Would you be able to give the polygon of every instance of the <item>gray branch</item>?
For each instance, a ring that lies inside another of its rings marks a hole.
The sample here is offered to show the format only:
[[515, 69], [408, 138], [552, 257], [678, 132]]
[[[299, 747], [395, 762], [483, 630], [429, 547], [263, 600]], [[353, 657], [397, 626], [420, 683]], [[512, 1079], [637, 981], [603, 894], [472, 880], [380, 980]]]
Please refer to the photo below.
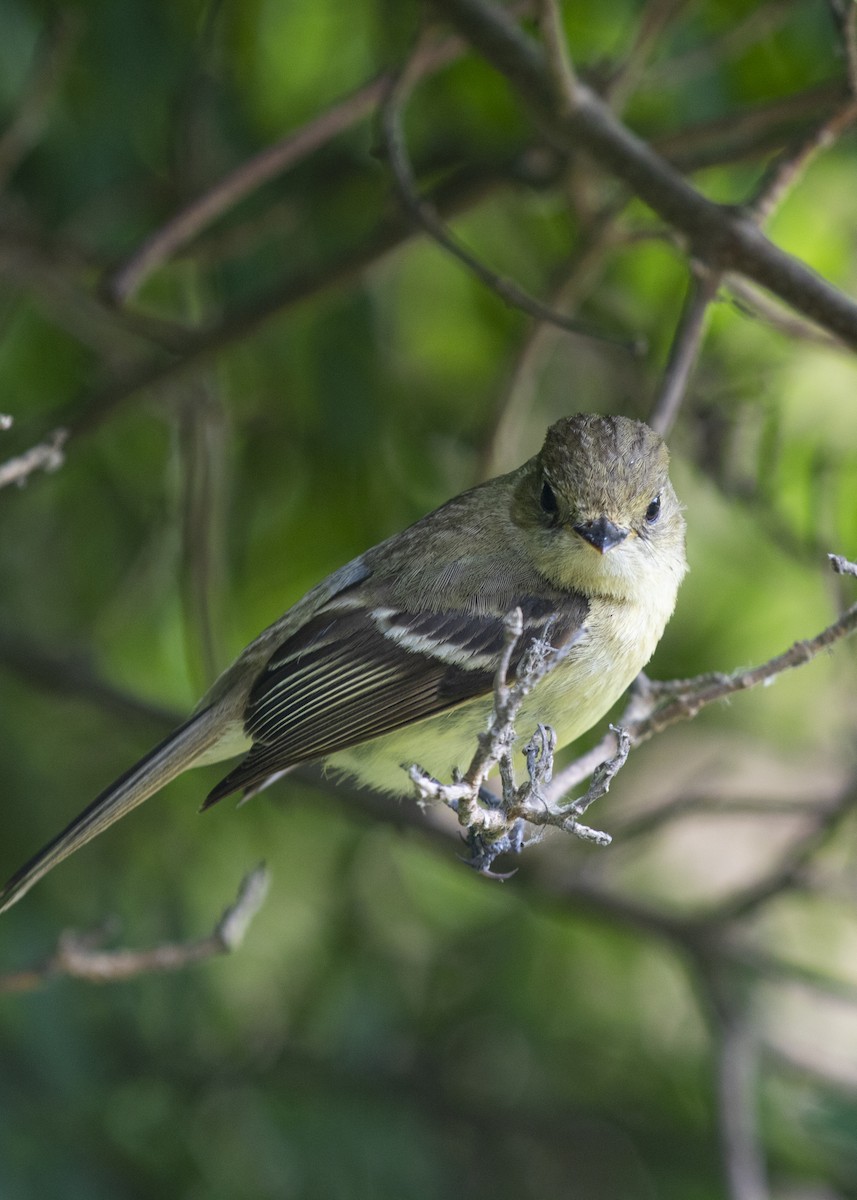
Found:
[[119, 982], [153, 972], [176, 971], [218, 955], [232, 953], [241, 946], [250, 924], [264, 903], [269, 885], [269, 875], [264, 865], [259, 865], [243, 879], [234, 902], [226, 909], [209, 936], [185, 943], [166, 943], [147, 950], [104, 950], [99, 947], [105, 935], [105, 929], [87, 935], [68, 930], [60, 936], [55, 952], [44, 962], [31, 968], [0, 975], [0, 993], [32, 991], [59, 977], [70, 977], [97, 983]]
[[[580, 819], [592, 803], [609, 789], [610, 783], [627, 758], [631, 743], [623, 731], [617, 731], [620, 746], [614, 758], [598, 766], [586, 795], [568, 804], [550, 802], [546, 789], [552, 778], [556, 737], [551, 727], [540, 724], [524, 748], [527, 778], [518, 786], [511, 754], [518, 738], [515, 726], [523, 702], [544, 677], [560, 663], [578, 638], [574, 638], [559, 650], [550, 646], [550, 628], [542, 639], [534, 639], [525, 650], [513, 684], [508, 678], [513, 655], [523, 632], [522, 613], [518, 607], [505, 618], [506, 637], [494, 683], [494, 704], [487, 730], [479, 736], [477, 749], [466, 772], [446, 785], [415, 764], [406, 769], [421, 802], [439, 801], [455, 812], [466, 835], [470, 865], [493, 878], [507, 878], [491, 872], [492, 863], [501, 853], [518, 852], [526, 845], [541, 838], [540, 832], [525, 838], [525, 826], [552, 827], [602, 846], [610, 845], [610, 835], [583, 824]], [[498, 798], [483, 785], [487, 777], [497, 767], [503, 792]]]
[[762, 234], [751, 215], [739, 207], [719, 204], [707, 199], [672, 166], [614, 116], [607, 105], [585, 84], [578, 82], [572, 111], [557, 105], [554, 83], [545, 52], [515, 24], [503, 8], [486, 0], [433, 0], [434, 4], [519, 93], [547, 137], [562, 153], [586, 152], [603, 168], [620, 180], [665, 221], [683, 235], [691, 255], [716, 272], [734, 272], [750, 278], [853, 347], [857, 347], [857, 305], [799, 260], [779, 249]]

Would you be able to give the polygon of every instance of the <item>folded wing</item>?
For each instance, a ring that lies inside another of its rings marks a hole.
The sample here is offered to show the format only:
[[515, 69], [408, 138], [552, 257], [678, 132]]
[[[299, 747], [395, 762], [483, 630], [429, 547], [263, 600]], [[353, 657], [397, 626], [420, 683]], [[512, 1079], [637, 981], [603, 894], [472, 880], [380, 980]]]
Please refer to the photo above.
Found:
[[[206, 807], [234, 791], [254, 787], [276, 773], [369, 740], [489, 693], [504, 644], [504, 614], [492, 612], [410, 612], [384, 607], [369, 608], [345, 595], [331, 601], [274, 652], [250, 694], [245, 715], [245, 730], [255, 743], [247, 756], [208, 796]], [[523, 597], [518, 601], [524, 617], [524, 631], [511, 662], [513, 673], [530, 643], [548, 630], [551, 644], [562, 647], [582, 629], [588, 606], [583, 596], [569, 595], [550, 599]]]

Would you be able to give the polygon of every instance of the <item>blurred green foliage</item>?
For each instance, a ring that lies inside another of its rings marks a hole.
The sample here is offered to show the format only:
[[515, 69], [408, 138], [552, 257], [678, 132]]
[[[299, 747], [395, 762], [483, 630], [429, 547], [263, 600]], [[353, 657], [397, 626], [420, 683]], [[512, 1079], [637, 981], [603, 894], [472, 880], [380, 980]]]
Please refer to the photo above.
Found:
[[[492, 470], [507, 469], [535, 451], [550, 420], [578, 408], [647, 415], [687, 287], [687, 262], [647, 209], [632, 202], [582, 301], [581, 316], [615, 340], [609, 344], [550, 332], [526, 372], [519, 360], [531, 325], [422, 236], [406, 236], [373, 119], [363, 119], [233, 207], [156, 270], [123, 308], [99, 299], [110, 272], [192, 197], [407, 54], [421, 18], [418, 6], [381, 0], [3, 2], [0, 8], [0, 128], [25, 130], [0, 197], [0, 409], [16, 422], [0, 443], [12, 456], [64, 422], [73, 430], [65, 466], [0, 494], [0, 681], [3, 872], [10, 872], [164, 731], [163, 710], [187, 712], [213, 672], [323, 575]], [[689, 949], [582, 895], [563, 898], [562, 881], [583, 881], [679, 917], [757, 876], [815, 798], [829, 796], [853, 767], [853, 651], [837, 653], [639, 749], [597, 815], [607, 828], [690, 793], [705, 802], [699, 811], [607, 851], [552, 840], [506, 887], [490, 886], [457, 863], [454, 847], [382, 821], [330, 790], [284, 780], [240, 812], [194, 813], [215, 773], [185, 778], [56, 872], [1, 922], [0, 971], [46, 958], [61, 930], [119, 916], [123, 945], [204, 935], [251, 864], [268, 859], [274, 890], [238, 956], [105, 988], [67, 981], [0, 999], [0, 1197], [429, 1200], [451, 1197], [712, 1200], [725, 1194], [716, 1097], [718, 1015]], [[687, 505], [691, 571], [652, 673], [667, 678], [761, 661], [822, 627], [853, 588], [835, 590], [825, 571], [826, 550], [857, 557], [857, 371], [852, 358], [773, 328], [723, 292], [673, 443], [676, 485]], [[834, 25], [823, 4], [709, 0], [675, 9], [653, 44], [625, 115], [651, 141], [697, 130], [696, 185], [719, 201], [745, 202], [769, 159], [826, 111], [815, 92], [840, 84], [844, 65]], [[429, 77], [413, 95], [406, 127], [422, 183], [452, 193], [456, 233], [489, 263], [540, 296], [551, 295], [587, 244], [592, 209], [619, 192], [588, 163], [558, 164], [503, 81], [471, 54]], [[754, 980], [754, 1015], [771, 1059], [762, 1094], [762, 1135], [779, 1195], [810, 1200], [857, 1196], [857, 1019], [847, 1004]], [[770, 225], [772, 237], [846, 291], [857, 291], [854, 142], [846, 138], [812, 166]], [[743, 932], [854, 987], [853, 832], [847, 822], [825, 868], [843, 884], [838, 898], [781, 897]], [[604, 85], [658, 4], [567, 4], [567, 35], [579, 66]], [[221, 344], [148, 390], [125, 387], [142, 365], [180, 360], [171, 343], [215, 328]], [[764, 124], [763, 107], [806, 91], [806, 107]], [[718, 155], [699, 133], [708, 121], [744, 146]], [[92, 692], [92, 676], [139, 702], [134, 710]], [[745, 818], [718, 811], [723, 796], [758, 802]], [[636, 360], [620, 344], [643, 338], [648, 352]], [[752, 990], [736, 966], [735, 991]]]

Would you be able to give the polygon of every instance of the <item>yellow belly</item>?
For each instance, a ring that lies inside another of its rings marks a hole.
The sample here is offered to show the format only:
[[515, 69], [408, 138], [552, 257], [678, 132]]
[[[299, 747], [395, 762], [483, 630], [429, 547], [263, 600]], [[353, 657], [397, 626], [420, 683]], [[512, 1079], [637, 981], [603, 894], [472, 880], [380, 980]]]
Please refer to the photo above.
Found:
[[[516, 723], [520, 746], [526, 744], [539, 722], [553, 726], [559, 747], [570, 743], [595, 724], [617, 700], [649, 660], [667, 621], [630, 605], [596, 600], [592, 604], [584, 633], [565, 660], [548, 674], [525, 701]], [[404, 770], [414, 762], [442, 781], [450, 780], [454, 768], [465, 770], [476, 751], [478, 734], [486, 728], [492, 708], [492, 697], [485, 697], [330, 756], [324, 766], [354, 778], [359, 784], [387, 793], [410, 794], [412, 787]]]

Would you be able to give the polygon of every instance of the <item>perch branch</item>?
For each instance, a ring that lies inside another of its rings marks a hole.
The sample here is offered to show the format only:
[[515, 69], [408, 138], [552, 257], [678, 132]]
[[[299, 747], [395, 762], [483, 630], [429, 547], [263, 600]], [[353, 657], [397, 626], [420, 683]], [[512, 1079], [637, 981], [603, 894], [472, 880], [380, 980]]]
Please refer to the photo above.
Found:
[[[519, 645], [523, 630], [521, 609], [514, 609], [505, 619], [505, 641], [494, 681], [494, 704], [487, 730], [479, 736], [477, 749], [466, 773], [445, 785], [414, 764], [407, 769], [421, 802], [440, 801], [454, 811], [466, 833], [470, 865], [493, 878], [506, 878], [494, 875], [490, 868], [498, 855], [523, 849], [525, 824], [554, 827], [605, 847], [611, 841], [609, 835], [585, 825], [579, 820], [589, 806], [609, 789], [610, 783], [627, 758], [630, 746], [622, 731], [617, 731], [618, 749], [614, 757], [595, 770], [590, 788], [582, 799], [563, 805], [548, 804], [544, 787], [551, 781], [556, 740], [553, 730], [541, 723], [524, 749], [528, 779], [518, 787], [515, 782], [512, 753], [516, 738], [515, 722], [525, 699], [545, 676], [558, 665], [578, 639], [574, 638], [557, 651], [549, 643], [549, 627], [542, 638], [534, 639], [523, 653], [513, 685], [507, 681], [513, 656]], [[499, 800], [482, 785], [495, 766], [499, 769], [503, 797]]]
[[[516, 739], [515, 722], [524, 699], [570, 648], [555, 652], [546, 639], [534, 641], [525, 653], [514, 684], [507, 682], [510, 665], [522, 633], [521, 610], [515, 610], [506, 617], [506, 640], [494, 683], [494, 709], [467, 772], [449, 784], [441, 783], [416, 764], [407, 768], [421, 801], [440, 801], [454, 811], [466, 832], [470, 864], [491, 877], [493, 861], [502, 853], [519, 851], [525, 846], [524, 825], [550, 826], [603, 846], [610, 845], [610, 835], [582, 824], [580, 820], [592, 803], [605, 794], [632, 747], [680, 720], [693, 719], [707, 704], [770, 681], [786, 670], [805, 664], [831, 645], [857, 631], [857, 603], [813, 638], [794, 643], [789, 649], [757, 667], [726, 674], [707, 674], [693, 679], [656, 683], [640, 675], [621, 722], [592, 750], [553, 778], [554, 733], [541, 724], [525, 748], [528, 778], [520, 787], [515, 784], [511, 753]], [[734, 900], [736, 915], [769, 897], [787, 875], [790, 880], [806, 858], [802, 853], [799, 862], [784, 861], [750, 893]], [[498, 766], [502, 785], [502, 800], [484, 790], [484, 779]], [[593, 779], [585, 795], [565, 804], [561, 799], [589, 775]], [[857, 565], [831, 555], [835, 570], [857, 575]], [[819, 828], [818, 837], [826, 836], [827, 820]]]
[[829, 558], [831, 566], [835, 573], [842, 575], [848, 575], [853, 577], [857, 577], [857, 564], [849, 561], [841, 556], [830, 554]]
[[[857, 602], [847, 609], [832, 623], [812, 638], [796, 642], [786, 651], [755, 667], [730, 673], [709, 673], [689, 679], [655, 682], [641, 674], [634, 686], [628, 706], [620, 719], [620, 724], [630, 738], [632, 746], [637, 746], [676, 722], [693, 719], [704, 707], [738, 692], [769, 683], [785, 671], [807, 664], [824, 650], [857, 632]], [[616, 733], [609, 733], [595, 748], [565, 768], [553, 781], [549, 794], [552, 801], [587, 777], [596, 764], [615, 752], [617, 745]], [[857, 576], [857, 565], [839, 556], [829, 555], [832, 567], [837, 573]]]

